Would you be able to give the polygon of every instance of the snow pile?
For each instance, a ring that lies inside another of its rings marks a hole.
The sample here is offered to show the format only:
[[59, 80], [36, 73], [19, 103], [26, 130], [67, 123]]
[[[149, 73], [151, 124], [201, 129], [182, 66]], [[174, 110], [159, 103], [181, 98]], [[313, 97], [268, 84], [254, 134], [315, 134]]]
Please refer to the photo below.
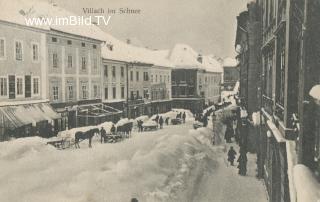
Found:
[[14, 201], [51, 202], [62, 201], [75, 202], [128, 201], [135, 196], [141, 202], [170, 201], [187, 201], [191, 194], [197, 187], [203, 173], [217, 166], [208, 155], [213, 153], [210, 147], [210, 137], [212, 133], [210, 129], [193, 131], [186, 127], [171, 126], [156, 132], [146, 132], [142, 134], [136, 135], [129, 139], [115, 144], [103, 144], [93, 143], [93, 149], [81, 147], [81, 149], [57, 150], [53, 147], [45, 144], [46, 140], [37, 137], [31, 138], [23, 138], [10, 142], [0, 142], [0, 162], [1, 166], [0, 179], [0, 202]]
[[309, 168], [301, 164], [297, 164], [299, 165], [294, 166], [294, 177], [295, 185], [297, 193], [297, 202], [315, 202], [320, 201], [320, 185], [316, 178], [313, 174]]
[[143, 123], [143, 126], [146, 127], [153, 126], [157, 126], [158, 125], [156, 121], [150, 119], [150, 120], [147, 121]]
[[45, 151], [46, 152], [51, 152], [56, 150], [55, 148], [50, 146], [46, 145], [47, 141], [46, 140], [36, 136], [33, 137], [21, 138], [6, 142], [0, 142], [0, 159], [13, 161], [14, 160], [18, 160], [24, 158], [28, 158], [34, 154]]
[[127, 118], [122, 118], [124, 119], [120, 119], [116, 124], [116, 126], [120, 126], [124, 125], [128, 123], [132, 123], [132, 120], [130, 120]]
[[102, 129], [102, 126], [106, 131], [108, 133], [112, 132], [111, 131], [112, 125], [113, 127], [113, 122], [106, 122], [102, 123], [99, 125], [98, 126], [99, 129]]
[[157, 115], [160, 117], [161, 117], [165, 120], [167, 118], [171, 119], [175, 119], [178, 113], [177, 111], [170, 111], [165, 113], [159, 114], [156, 114], [154, 115], [149, 119], [153, 120], [155, 119]]

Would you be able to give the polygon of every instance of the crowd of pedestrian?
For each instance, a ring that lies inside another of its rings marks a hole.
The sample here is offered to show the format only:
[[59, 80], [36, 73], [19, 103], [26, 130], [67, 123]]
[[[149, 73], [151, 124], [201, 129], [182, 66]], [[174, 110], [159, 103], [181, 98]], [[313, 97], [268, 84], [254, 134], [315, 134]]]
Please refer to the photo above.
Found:
[[[234, 116], [227, 118], [224, 123], [226, 126], [225, 137], [226, 143], [232, 143], [232, 138], [234, 138], [236, 142], [239, 146], [240, 148], [239, 152], [239, 156], [237, 160], [238, 164], [237, 168], [239, 169], [237, 174], [244, 176], [247, 174], [247, 138], [248, 134], [247, 121], [246, 117], [241, 117], [240, 114], [240, 110], [246, 110], [242, 107], [238, 107], [234, 114]], [[232, 166], [234, 165], [234, 161], [236, 158], [237, 153], [236, 152], [233, 147], [234, 146], [231, 146], [228, 152], [227, 157], [228, 155], [228, 160]]]

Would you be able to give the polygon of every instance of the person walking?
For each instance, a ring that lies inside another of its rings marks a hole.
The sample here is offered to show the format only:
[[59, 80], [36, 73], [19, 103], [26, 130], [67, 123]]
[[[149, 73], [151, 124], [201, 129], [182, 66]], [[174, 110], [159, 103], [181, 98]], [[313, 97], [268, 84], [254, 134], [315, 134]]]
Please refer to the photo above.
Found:
[[182, 116], [183, 120], [183, 123], [185, 123], [186, 117], [186, 113], [184, 112]]
[[103, 126], [100, 131], [101, 140], [101, 144], [106, 141], [106, 134], [107, 136], [106, 131]]
[[247, 171], [247, 159], [246, 152], [244, 152], [240, 151], [240, 155], [237, 161], [238, 161], [239, 165], [238, 163], [238, 170], [239, 168], [238, 174], [243, 175], [241, 176], [245, 176]]
[[234, 160], [237, 153], [236, 152], [233, 147], [234, 146], [231, 146], [228, 152], [228, 160], [230, 163], [232, 167], [234, 164]]
[[160, 129], [164, 128], [163, 127], [163, 125], [164, 121], [161, 115], [159, 119]]

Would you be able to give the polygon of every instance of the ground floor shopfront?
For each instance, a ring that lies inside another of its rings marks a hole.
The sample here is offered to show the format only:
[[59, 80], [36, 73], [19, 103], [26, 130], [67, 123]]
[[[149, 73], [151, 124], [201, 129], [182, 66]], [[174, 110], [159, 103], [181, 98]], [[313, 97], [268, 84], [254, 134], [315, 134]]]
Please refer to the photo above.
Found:
[[167, 113], [165, 112], [171, 111], [172, 107], [172, 101], [170, 100], [159, 100], [157, 101], [152, 101], [151, 104], [151, 113], [154, 114]]
[[9, 105], [3, 106], [0, 107], [0, 141], [4, 141], [13, 138], [25, 137], [32, 136], [51, 137], [57, 134], [57, 131], [59, 131], [59, 124], [58, 124], [61, 120], [61, 116], [53, 110], [47, 101], [34, 101], [36, 102], [20, 103], [17, 104], [13, 102]]
[[202, 112], [205, 107], [205, 100], [202, 98], [173, 98], [172, 101], [172, 108], [179, 108], [188, 109], [193, 113], [195, 113]]
[[61, 114], [61, 120], [58, 124], [60, 125], [60, 130], [64, 130], [73, 128], [78, 127], [93, 125], [97, 125], [106, 121], [117, 122], [123, 115], [123, 111], [119, 110], [101, 102], [98, 98], [97, 100], [89, 100], [76, 102], [60, 103], [55, 103], [51, 104], [57, 113]]

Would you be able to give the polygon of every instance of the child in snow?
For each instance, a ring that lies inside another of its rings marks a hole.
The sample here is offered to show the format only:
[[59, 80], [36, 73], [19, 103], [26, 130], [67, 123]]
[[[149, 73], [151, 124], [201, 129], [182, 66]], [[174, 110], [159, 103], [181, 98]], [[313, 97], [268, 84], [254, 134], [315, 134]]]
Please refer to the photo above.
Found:
[[234, 165], [234, 161], [236, 154], [236, 152], [232, 146], [231, 146], [228, 152], [228, 160], [230, 163], [232, 167]]

